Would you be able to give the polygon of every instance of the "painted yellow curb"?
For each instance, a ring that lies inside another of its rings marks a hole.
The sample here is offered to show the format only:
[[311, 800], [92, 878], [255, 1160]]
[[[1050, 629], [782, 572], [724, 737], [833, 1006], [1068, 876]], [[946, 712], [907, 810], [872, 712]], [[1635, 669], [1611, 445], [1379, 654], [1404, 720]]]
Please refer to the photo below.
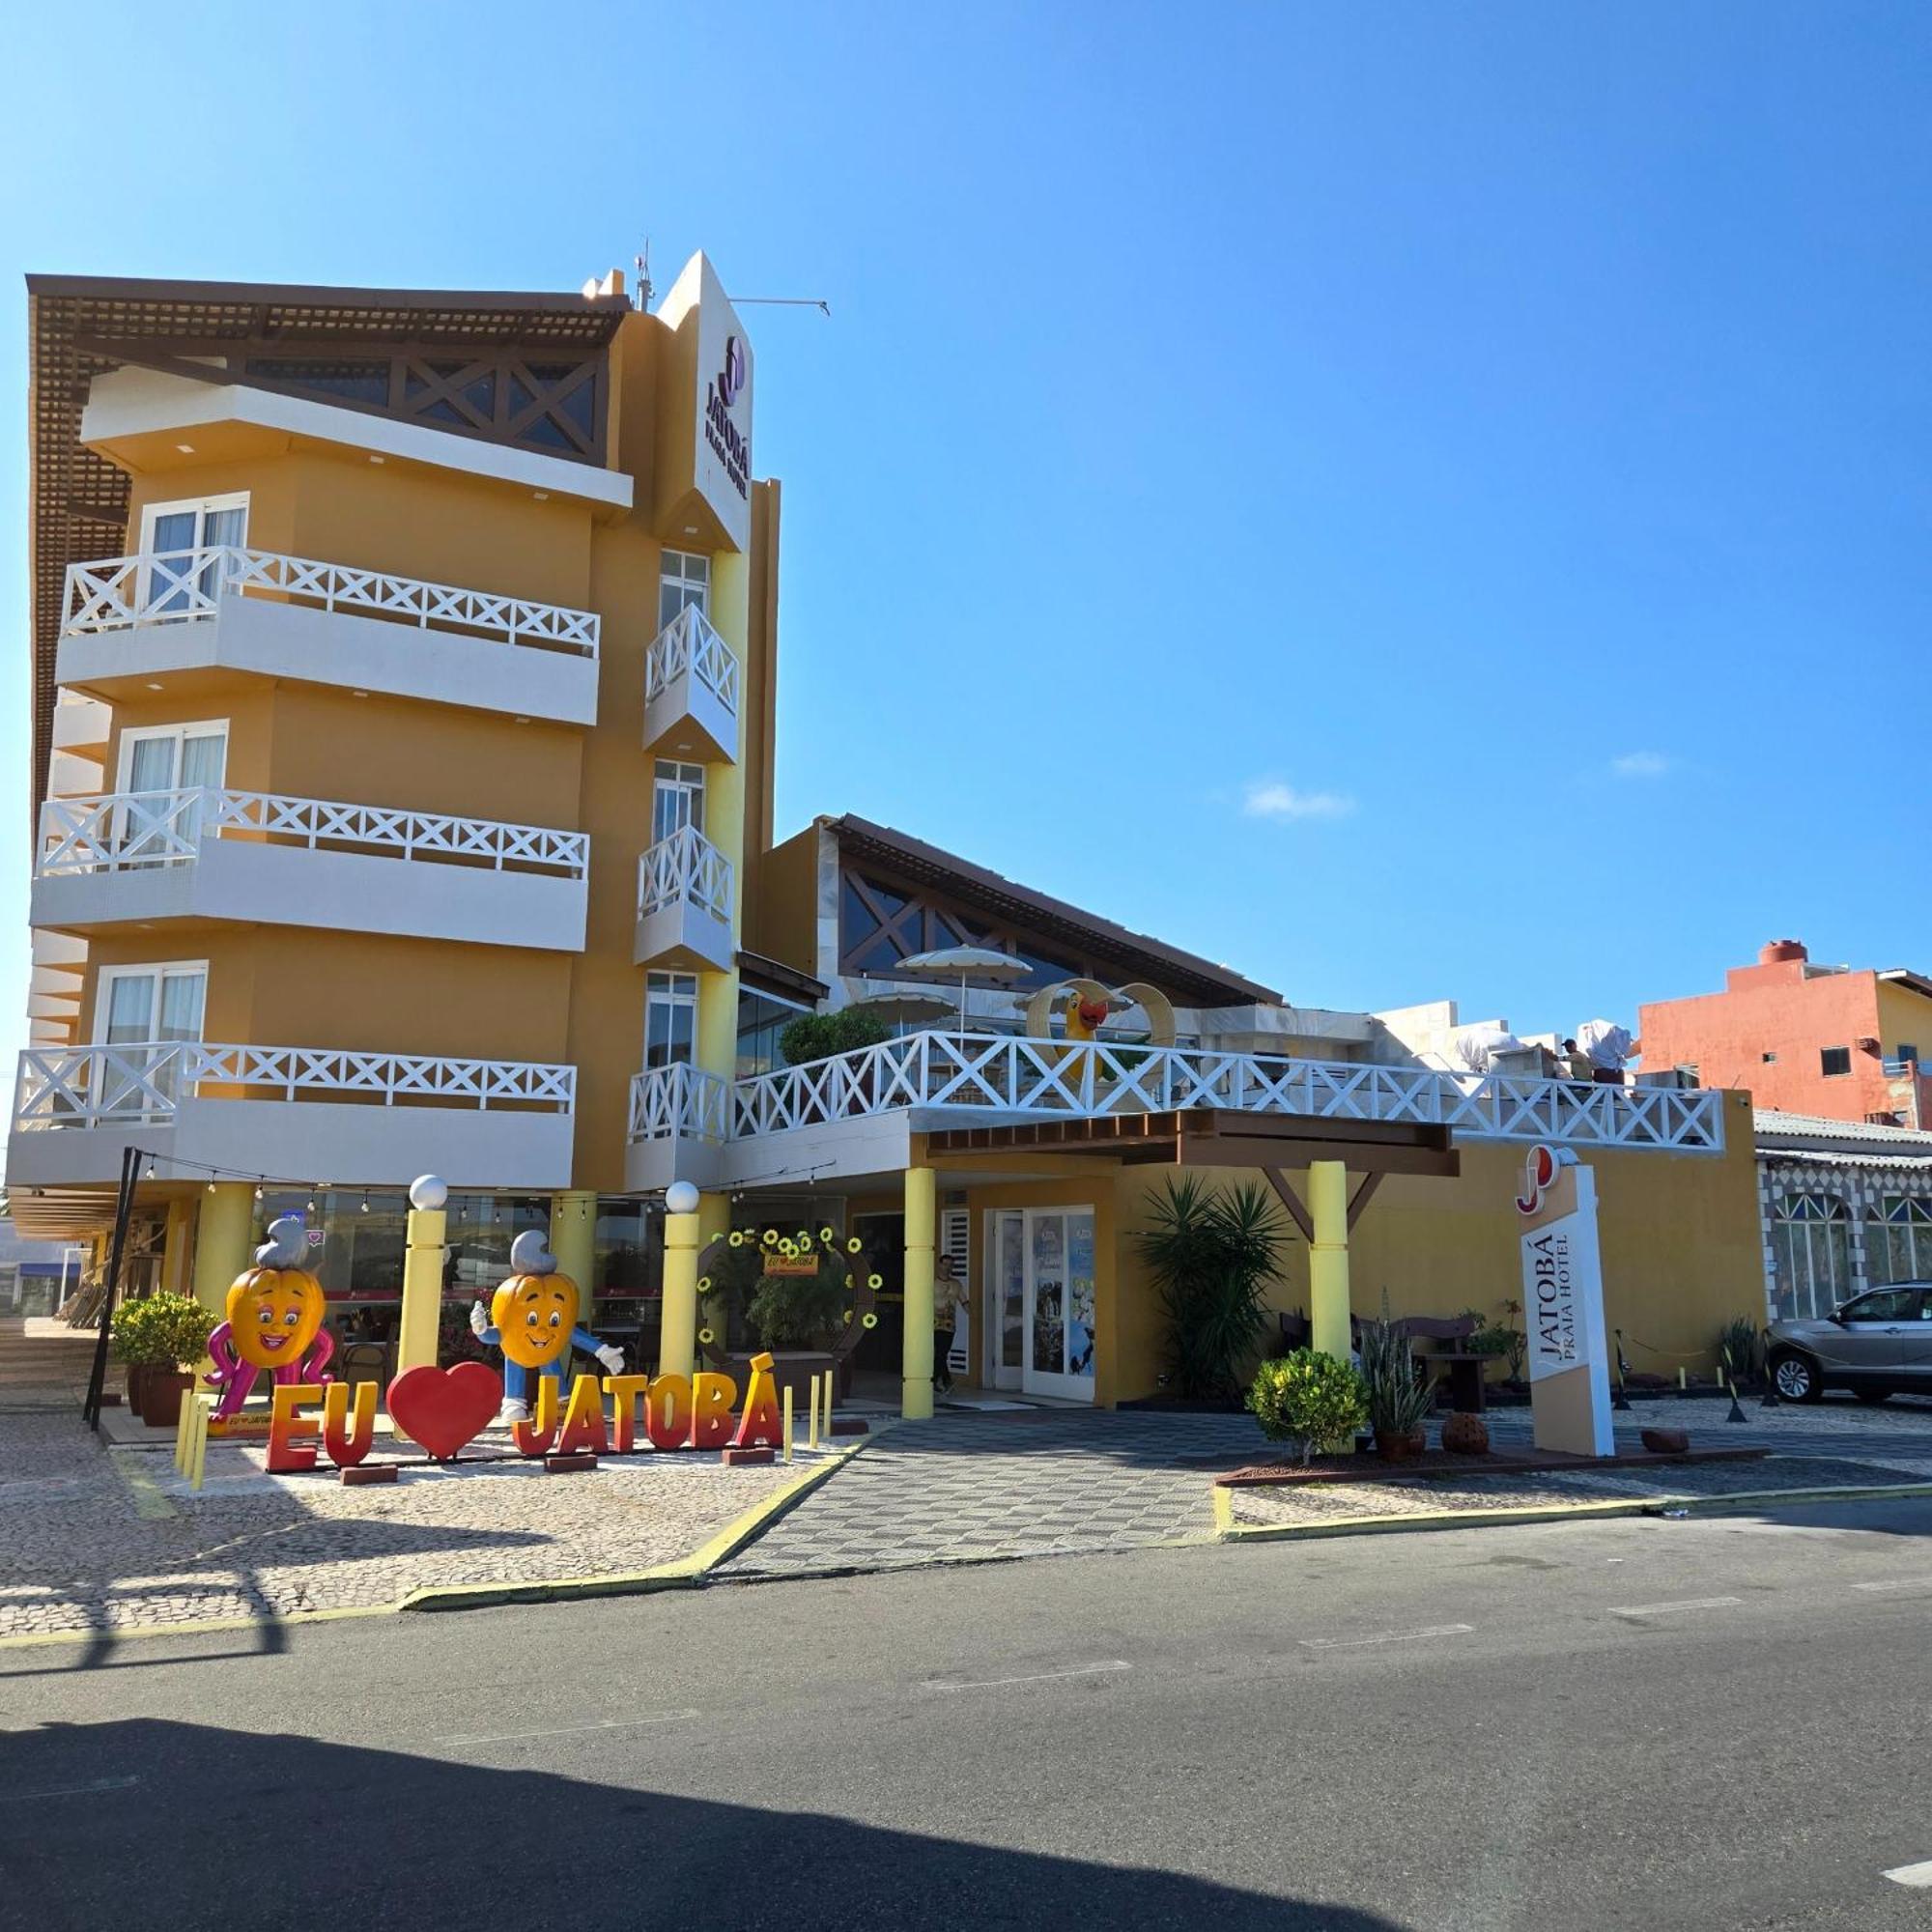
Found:
[[410, 1611], [439, 1610], [634, 1594], [695, 1586], [884, 1433], [880, 1431], [860, 1439], [765, 1497], [691, 1553], [674, 1561], [635, 1573], [612, 1573], [562, 1579], [425, 1587], [409, 1593], [393, 1608]]
[[[294, 1629], [316, 1623], [386, 1616], [406, 1611], [485, 1607], [493, 1605], [577, 1599], [693, 1587], [887, 1431], [888, 1423], [751, 1507], [689, 1555], [644, 1571], [524, 1583], [426, 1586], [386, 1605], [341, 1606], [270, 1615], [20, 1634], [0, 1637], [0, 1650], [260, 1631], [268, 1628]], [[167, 1516], [177, 1514], [150, 1476], [128, 1477], [139, 1509], [143, 1484]]]
[[1505, 1526], [1572, 1520], [1661, 1515], [1669, 1510], [1710, 1515], [1777, 1503], [1854, 1502], [1932, 1495], [1932, 1482], [1894, 1485], [1744, 1492], [1716, 1496], [1663, 1494], [1649, 1497], [1525, 1506], [1515, 1509], [1446, 1510], [1401, 1516], [1360, 1516], [1289, 1524], [1246, 1524], [1234, 1521], [1232, 1496], [1225, 1489], [1216, 1491], [1215, 1517], [1221, 1542], [1301, 1540], [1335, 1536], [1415, 1532], [1488, 1524]]

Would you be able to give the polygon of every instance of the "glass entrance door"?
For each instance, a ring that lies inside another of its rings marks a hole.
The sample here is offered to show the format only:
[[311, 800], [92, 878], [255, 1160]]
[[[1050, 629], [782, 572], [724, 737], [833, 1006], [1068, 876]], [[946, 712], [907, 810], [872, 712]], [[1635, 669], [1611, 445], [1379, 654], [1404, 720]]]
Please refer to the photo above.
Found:
[[994, 1386], [1085, 1402], [1093, 1401], [1095, 1347], [1094, 1224], [1091, 1208], [999, 1210], [989, 1216], [988, 1378]]

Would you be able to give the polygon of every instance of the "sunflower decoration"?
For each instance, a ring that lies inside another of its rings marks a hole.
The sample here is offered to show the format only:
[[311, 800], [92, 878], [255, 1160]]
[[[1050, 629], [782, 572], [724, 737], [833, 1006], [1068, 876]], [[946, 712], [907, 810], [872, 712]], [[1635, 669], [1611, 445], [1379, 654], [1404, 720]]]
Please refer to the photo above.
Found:
[[817, 1234], [821, 1244], [829, 1249], [836, 1245], [836, 1232], [828, 1225], [821, 1227]]
[[743, 1246], [748, 1238], [747, 1235], [744, 1230], [733, 1229], [728, 1236], [728, 1243], [731, 1247], [736, 1248]]
[[845, 1245], [848, 1253], [856, 1256], [862, 1252], [863, 1243], [860, 1237], [855, 1235], [847, 1238]]
[[697, 1329], [696, 1340], [701, 1346], [708, 1347], [715, 1341], [715, 1331], [708, 1325]]
[[776, 1248], [781, 1240], [777, 1230], [772, 1228], [767, 1228], [764, 1232], [762, 1237], [763, 1245], [768, 1248]]
[[875, 1328], [878, 1322], [878, 1317], [875, 1311], [867, 1310], [862, 1318], [862, 1327], [867, 1330]]

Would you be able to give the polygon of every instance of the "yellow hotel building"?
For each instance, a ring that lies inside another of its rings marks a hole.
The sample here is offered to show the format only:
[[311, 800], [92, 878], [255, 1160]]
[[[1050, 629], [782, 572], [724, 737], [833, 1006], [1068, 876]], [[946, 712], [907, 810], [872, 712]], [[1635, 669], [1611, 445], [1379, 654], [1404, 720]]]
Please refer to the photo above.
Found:
[[[1598, 1169], [1609, 1313], [1659, 1362], [1707, 1363], [1719, 1322], [1762, 1303], [1748, 1106], [1742, 1094], [1449, 1072], [1377, 1015], [1320, 1010], [875, 824], [825, 817], [780, 844], [773, 822], [780, 487], [752, 474], [754, 355], [714, 270], [696, 256], [653, 314], [633, 306], [616, 275], [568, 296], [31, 278], [34, 989], [8, 1145], [8, 1198], [25, 1234], [102, 1244], [127, 1147], [142, 1150], [128, 1281], [219, 1297], [270, 1215], [304, 1212], [344, 1334], [381, 1338], [399, 1297], [404, 1186], [424, 1172], [450, 1182], [447, 1325], [501, 1272], [517, 1228], [542, 1224], [613, 1338], [656, 1353], [668, 1185], [696, 1184], [701, 1229], [836, 1218], [864, 1234], [895, 1298], [870, 1358], [920, 1413], [929, 1405], [933, 1254], [952, 1254], [970, 1293], [956, 1350], [966, 1383], [1109, 1405], [1160, 1387], [1160, 1316], [1132, 1243], [1146, 1191], [1176, 1166], [1267, 1176], [1297, 1228], [1280, 1303], [1313, 1312], [1316, 1342], [1347, 1348], [1347, 1308], [1492, 1316], [1517, 1287], [1514, 1184], [1529, 1143], [1571, 1144]], [[809, 1066], [782, 1065], [775, 1041], [785, 1019], [894, 991], [933, 994], [896, 969], [911, 954], [969, 942], [1016, 961], [1004, 989], [969, 988], [966, 1013]], [[1096, 1038], [1068, 1037], [1063, 985], [1112, 996]]]

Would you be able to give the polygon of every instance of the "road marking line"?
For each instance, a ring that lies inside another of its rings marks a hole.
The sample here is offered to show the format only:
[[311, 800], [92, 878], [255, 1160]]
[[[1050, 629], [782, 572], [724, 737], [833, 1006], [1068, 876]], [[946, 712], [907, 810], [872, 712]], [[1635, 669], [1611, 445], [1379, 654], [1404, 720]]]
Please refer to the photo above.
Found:
[[606, 1732], [619, 1729], [696, 1719], [701, 1714], [694, 1708], [621, 1720], [610, 1719], [577, 1725], [501, 1734], [445, 1736], [433, 1739], [432, 1743], [444, 1746], [472, 1746]]
[[29, 1792], [12, 1792], [0, 1794], [0, 1804], [16, 1804], [40, 1800], [99, 1794], [128, 1789], [142, 1783], [140, 1777], [131, 1776], [98, 1779], [78, 1785]]
[[1885, 1872], [1884, 1877], [1899, 1885], [1912, 1888], [1932, 1888], [1932, 1859], [1916, 1863], [1893, 1868]]
[[1408, 1633], [1385, 1633], [1357, 1638], [1317, 1638], [1296, 1640], [1303, 1647], [1324, 1649], [1413, 1641], [1471, 1633], [1475, 1627], [1460, 1623], [1430, 1628]]
[[1085, 1665], [990, 1680], [952, 1682], [930, 1681], [922, 1686], [923, 1690], [948, 1692], [983, 1688], [997, 1688], [1036, 1682], [1127, 1671], [1133, 1666], [1125, 1661], [1114, 1660]]
[[1850, 1586], [1857, 1590], [1876, 1592], [1904, 1589], [1932, 1588], [1932, 1576], [1916, 1577], [1885, 1580], [1856, 1582]]
[[1683, 1611], [1692, 1611], [1733, 1606], [1740, 1605], [1743, 1600], [1735, 1596], [1720, 1596], [1701, 1599], [1661, 1603], [1633, 1606], [1610, 1606], [1610, 1614], [1626, 1616], [1644, 1616]]

